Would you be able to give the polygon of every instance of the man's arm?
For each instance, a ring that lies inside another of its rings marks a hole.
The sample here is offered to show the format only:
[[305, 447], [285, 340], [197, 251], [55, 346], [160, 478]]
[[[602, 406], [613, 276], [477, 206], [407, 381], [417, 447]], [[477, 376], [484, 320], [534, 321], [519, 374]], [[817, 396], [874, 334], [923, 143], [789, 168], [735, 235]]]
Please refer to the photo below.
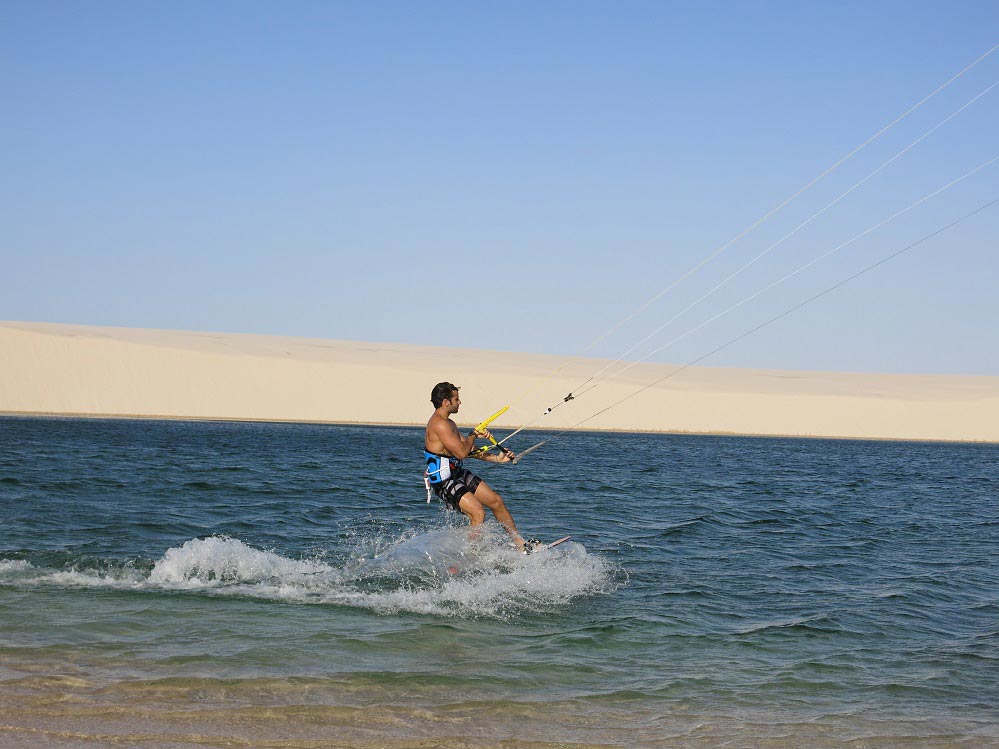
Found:
[[476, 434], [474, 431], [464, 438], [459, 433], [456, 426], [450, 421], [441, 420], [432, 425], [432, 430], [447, 451], [456, 458], [461, 459], [468, 457], [474, 447], [474, 442]]
[[491, 452], [482, 452], [480, 453], [472, 453], [469, 457], [486, 462], [501, 463], [508, 463], [513, 461], [513, 453], [500, 452], [498, 455]]
[[[512, 452], [504, 448], [497, 446], [498, 455], [487, 451], [471, 454], [470, 457], [486, 462], [505, 463], [512, 462], [514, 457]], [[486, 429], [472, 432], [486, 439], [492, 439], [492, 434]]]

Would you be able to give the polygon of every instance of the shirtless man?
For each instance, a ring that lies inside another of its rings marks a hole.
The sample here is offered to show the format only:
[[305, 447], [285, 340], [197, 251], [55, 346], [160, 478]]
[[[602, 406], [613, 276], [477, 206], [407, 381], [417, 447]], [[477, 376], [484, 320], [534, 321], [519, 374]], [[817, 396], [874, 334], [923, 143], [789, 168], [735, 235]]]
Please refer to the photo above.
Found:
[[497, 455], [485, 452], [473, 454], [476, 437], [490, 439], [488, 430], [474, 430], [466, 437], [461, 436], [451, 416], [458, 412], [460, 405], [459, 388], [448, 382], [437, 383], [432, 391], [431, 400], [436, 410], [428, 422], [425, 434], [425, 455], [427, 466], [427, 478], [434, 493], [453, 509], [460, 511], [469, 517], [472, 526], [481, 525], [485, 519], [485, 508], [490, 509], [495, 517], [505, 528], [520, 551], [525, 551], [525, 543], [501, 497], [480, 478], [462, 466], [463, 459], [470, 457], [488, 462], [507, 463], [513, 461], [512, 453], [502, 452]]

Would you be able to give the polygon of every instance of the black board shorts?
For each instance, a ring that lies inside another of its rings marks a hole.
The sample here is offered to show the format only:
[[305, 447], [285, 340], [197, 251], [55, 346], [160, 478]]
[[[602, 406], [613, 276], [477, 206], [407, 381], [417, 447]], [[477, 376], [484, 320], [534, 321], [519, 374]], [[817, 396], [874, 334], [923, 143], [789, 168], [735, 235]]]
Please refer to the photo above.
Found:
[[451, 476], [440, 483], [431, 484], [434, 493], [453, 509], [460, 512], [459, 502], [466, 493], [474, 493], [481, 482], [480, 478], [466, 468], [458, 468], [453, 471]]

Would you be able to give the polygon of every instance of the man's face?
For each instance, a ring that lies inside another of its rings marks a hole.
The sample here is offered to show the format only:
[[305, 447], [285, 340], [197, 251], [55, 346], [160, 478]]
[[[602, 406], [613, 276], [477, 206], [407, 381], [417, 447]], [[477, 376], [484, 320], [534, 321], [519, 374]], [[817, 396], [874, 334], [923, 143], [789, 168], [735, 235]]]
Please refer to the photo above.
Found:
[[456, 390], [449, 399], [445, 399], [444, 403], [448, 409], [449, 413], [453, 414], [458, 412], [461, 403], [459, 394]]

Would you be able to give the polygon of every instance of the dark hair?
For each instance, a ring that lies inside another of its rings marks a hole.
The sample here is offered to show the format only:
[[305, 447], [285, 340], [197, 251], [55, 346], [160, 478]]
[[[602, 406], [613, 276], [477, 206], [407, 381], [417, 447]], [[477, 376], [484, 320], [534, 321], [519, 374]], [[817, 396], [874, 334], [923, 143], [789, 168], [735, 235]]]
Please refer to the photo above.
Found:
[[448, 382], [442, 382], [435, 385], [431, 393], [431, 402], [435, 408], [439, 408], [445, 399], [450, 399], [460, 388]]

